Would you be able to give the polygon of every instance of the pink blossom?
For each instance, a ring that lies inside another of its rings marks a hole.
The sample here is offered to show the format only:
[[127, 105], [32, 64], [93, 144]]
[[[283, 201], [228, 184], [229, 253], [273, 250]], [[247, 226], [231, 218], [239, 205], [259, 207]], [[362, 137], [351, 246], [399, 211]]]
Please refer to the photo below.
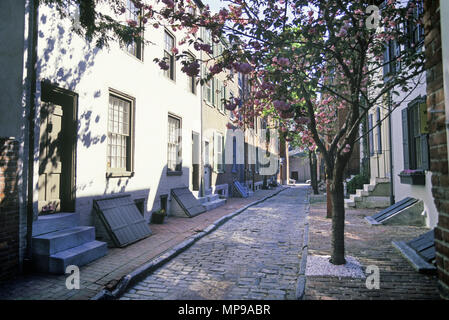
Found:
[[287, 58], [282, 58], [278, 59], [278, 61], [279, 65], [284, 66], [288, 66], [290, 64], [290, 60]]
[[135, 27], [137, 26], [137, 22], [133, 20], [127, 20], [127, 24], [131, 27]]
[[215, 64], [211, 67], [209, 69], [212, 74], [217, 74], [221, 72], [223, 68], [221, 64], [220, 63], [216, 63], [218, 64]]
[[243, 74], [247, 74], [249, 73], [253, 70], [252, 66], [248, 63], [238, 63], [234, 64], [234, 69], [235, 67], [236, 71], [241, 72]]

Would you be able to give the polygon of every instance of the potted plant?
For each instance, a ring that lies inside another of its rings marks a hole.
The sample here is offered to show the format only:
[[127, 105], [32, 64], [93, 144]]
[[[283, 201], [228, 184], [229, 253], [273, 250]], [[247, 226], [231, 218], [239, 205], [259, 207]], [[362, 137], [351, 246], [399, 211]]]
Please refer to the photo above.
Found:
[[401, 183], [405, 184], [420, 185], [425, 185], [425, 174], [424, 170], [418, 170], [406, 169], [399, 173]]
[[163, 208], [152, 213], [151, 219], [151, 223], [158, 224], [162, 224], [166, 215], [165, 211]]

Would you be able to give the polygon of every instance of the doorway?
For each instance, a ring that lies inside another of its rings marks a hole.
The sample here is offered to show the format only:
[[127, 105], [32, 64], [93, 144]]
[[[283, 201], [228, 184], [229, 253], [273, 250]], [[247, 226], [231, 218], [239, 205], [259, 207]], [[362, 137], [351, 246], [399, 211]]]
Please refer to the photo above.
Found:
[[209, 152], [210, 152], [209, 142], [207, 141], [205, 141], [204, 156], [204, 190], [206, 191], [210, 189], [211, 185], [211, 171], [209, 158], [210, 156]]
[[200, 181], [200, 136], [197, 132], [192, 132], [192, 189], [195, 191], [199, 191]]
[[39, 129], [39, 166], [38, 189], [38, 211], [39, 215], [49, 214], [61, 212], [73, 212], [75, 209], [75, 160], [77, 132], [76, 119], [77, 95], [73, 92], [56, 87], [48, 84], [42, 83], [41, 109], [40, 116], [41, 119]]

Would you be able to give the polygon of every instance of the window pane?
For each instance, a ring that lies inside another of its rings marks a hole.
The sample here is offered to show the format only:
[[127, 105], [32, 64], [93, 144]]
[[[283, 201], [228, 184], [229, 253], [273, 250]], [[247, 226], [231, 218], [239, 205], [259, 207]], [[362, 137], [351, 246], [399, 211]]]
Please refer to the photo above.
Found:
[[110, 96], [108, 127], [108, 142], [107, 155], [108, 167], [113, 168], [127, 169], [128, 143], [129, 127], [131, 102], [127, 100], [119, 98], [115, 96]]
[[178, 137], [178, 133], [180, 133], [179, 128], [180, 130], [180, 120], [169, 116], [168, 121], [168, 134], [167, 157], [167, 164], [168, 170], [175, 171], [180, 169], [180, 167], [176, 165], [181, 163], [181, 149], [180, 140]]

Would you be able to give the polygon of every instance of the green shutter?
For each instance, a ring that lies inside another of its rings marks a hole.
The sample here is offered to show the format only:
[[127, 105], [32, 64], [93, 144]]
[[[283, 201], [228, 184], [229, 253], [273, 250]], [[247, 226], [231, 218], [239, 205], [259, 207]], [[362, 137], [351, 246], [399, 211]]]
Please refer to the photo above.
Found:
[[226, 137], [222, 136], [222, 169], [221, 167], [223, 174], [225, 171], [225, 149], [226, 151], [225, 144], [225, 138]]
[[404, 169], [410, 169], [410, 160], [409, 143], [409, 139], [408, 118], [408, 109], [406, 108], [402, 110], [402, 124], [403, 144], [403, 153], [404, 165]]
[[373, 130], [373, 115], [371, 114], [369, 114], [368, 119], [368, 129], [369, 131], [368, 135], [369, 141], [369, 146], [370, 156], [373, 156], [374, 154], [374, 147]]
[[429, 133], [427, 119], [427, 105], [425, 101], [425, 99], [423, 103], [422, 101], [419, 105], [419, 110], [420, 126], [420, 130], [421, 134], [427, 134]]
[[422, 134], [421, 137], [420, 142], [421, 140], [421, 153], [422, 167], [421, 169], [425, 170], [429, 170], [430, 168], [429, 154], [428, 139], [428, 134]]
[[218, 136], [216, 132], [214, 132], [213, 139], [213, 169], [216, 173], [218, 170]]

